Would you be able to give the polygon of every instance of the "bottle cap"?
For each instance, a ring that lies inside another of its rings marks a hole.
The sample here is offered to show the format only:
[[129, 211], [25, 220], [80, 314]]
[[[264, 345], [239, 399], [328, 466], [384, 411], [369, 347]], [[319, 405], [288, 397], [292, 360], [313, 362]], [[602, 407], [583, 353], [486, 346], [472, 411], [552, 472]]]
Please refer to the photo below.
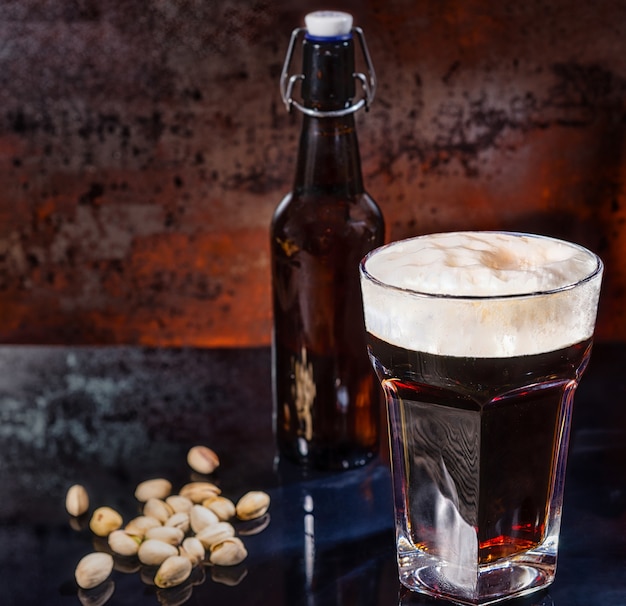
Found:
[[306, 35], [307, 38], [328, 40], [339, 40], [351, 38], [352, 33], [353, 17], [349, 13], [337, 11], [316, 11], [305, 15]]

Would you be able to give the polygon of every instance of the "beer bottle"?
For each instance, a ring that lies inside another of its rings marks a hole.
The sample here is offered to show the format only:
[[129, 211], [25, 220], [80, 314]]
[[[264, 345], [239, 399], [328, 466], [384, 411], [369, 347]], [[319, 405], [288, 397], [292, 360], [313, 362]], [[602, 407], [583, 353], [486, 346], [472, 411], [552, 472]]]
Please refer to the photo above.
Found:
[[[305, 17], [306, 26], [293, 31], [281, 78], [281, 92], [288, 109], [295, 107], [304, 114], [293, 189], [276, 208], [271, 225], [271, 252], [274, 323], [272, 364], [276, 439], [278, 455], [316, 469], [344, 469], [366, 464], [378, 451], [380, 417], [380, 390], [367, 355], [358, 270], [359, 261], [367, 252], [384, 242], [384, 223], [379, 207], [364, 190], [354, 112], [372, 102], [375, 86], [374, 72], [361, 29], [352, 27], [352, 15], [321, 10]], [[302, 73], [289, 77], [290, 60], [301, 37]], [[368, 74], [355, 73], [355, 39], [359, 41]], [[294, 90], [299, 83], [302, 102], [293, 99]], [[356, 83], [361, 84], [358, 96]]]

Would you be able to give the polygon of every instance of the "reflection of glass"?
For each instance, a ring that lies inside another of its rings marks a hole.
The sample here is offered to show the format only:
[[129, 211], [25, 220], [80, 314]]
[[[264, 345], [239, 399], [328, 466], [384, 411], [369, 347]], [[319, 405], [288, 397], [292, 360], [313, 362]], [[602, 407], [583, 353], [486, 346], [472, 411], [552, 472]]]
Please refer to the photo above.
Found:
[[360, 266], [370, 356], [385, 391], [391, 437], [398, 562], [402, 583], [411, 589], [469, 604], [485, 604], [537, 590], [552, 582], [555, 572], [566, 456], [573, 394], [590, 355], [603, 263], [588, 250], [559, 240], [519, 234], [476, 232], [426, 236], [391, 244], [369, 254]]
[[312, 597], [312, 592], [314, 588], [315, 548], [315, 521], [313, 512], [314, 504], [312, 496], [307, 493], [304, 497], [303, 505], [304, 515], [304, 555], [305, 583], [307, 599], [307, 603], [313, 603]]
[[[457, 606], [455, 603], [412, 591], [403, 586], [399, 591], [398, 606]], [[540, 591], [527, 597], [514, 598], [507, 602], [507, 606], [556, 606], [550, 595], [544, 591]]]

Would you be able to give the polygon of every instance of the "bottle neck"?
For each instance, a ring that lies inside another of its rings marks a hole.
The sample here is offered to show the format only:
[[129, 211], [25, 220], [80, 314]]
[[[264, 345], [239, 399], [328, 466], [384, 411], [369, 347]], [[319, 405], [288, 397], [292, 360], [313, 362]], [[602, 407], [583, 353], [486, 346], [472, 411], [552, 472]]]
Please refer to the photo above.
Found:
[[[337, 196], [353, 196], [363, 193], [363, 187], [358, 143], [353, 112], [337, 117], [314, 117], [304, 114], [296, 170], [295, 191]], [[354, 62], [354, 47], [352, 38], [346, 40], [324, 41], [305, 39], [303, 45], [303, 65], [302, 100], [305, 107], [321, 111], [341, 110], [351, 105], [355, 95]]]
[[364, 192], [359, 150], [353, 114], [338, 118], [315, 118], [304, 115], [297, 162], [294, 191], [300, 193], [352, 197]]
[[338, 41], [313, 41], [305, 38], [302, 49], [303, 57], [303, 70], [302, 93], [303, 105], [308, 108], [324, 111], [340, 110], [350, 106], [356, 94], [355, 77], [354, 43], [352, 38]]

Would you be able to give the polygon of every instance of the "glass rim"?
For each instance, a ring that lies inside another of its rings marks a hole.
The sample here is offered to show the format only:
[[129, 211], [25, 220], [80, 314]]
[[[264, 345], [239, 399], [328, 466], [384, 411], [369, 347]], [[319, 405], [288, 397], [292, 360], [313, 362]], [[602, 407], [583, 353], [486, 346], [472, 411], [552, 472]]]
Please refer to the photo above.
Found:
[[[552, 295], [569, 291], [589, 282], [602, 273], [604, 266], [602, 259], [594, 252], [580, 244], [552, 236], [520, 231], [492, 230], [461, 230], [446, 232], [434, 232], [392, 241], [374, 249], [366, 254], [361, 260], [359, 264], [361, 275], [374, 285], [388, 290], [421, 298], [461, 301], [489, 301], [521, 299]], [[366, 265], [369, 259], [381, 251], [403, 242], [445, 234], [472, 234], [470, 233], [493, 234], [499, 234], [518, 237], [526, 237], [547, 240], [577, 249], [596, 261], [596, 265], [594, 269], [581, 278], [558, 287], [519, 293], [499, 294], [483, 294], [475, 295], [429, 292], [390, 284], [374, 276], [367, 270]]]

